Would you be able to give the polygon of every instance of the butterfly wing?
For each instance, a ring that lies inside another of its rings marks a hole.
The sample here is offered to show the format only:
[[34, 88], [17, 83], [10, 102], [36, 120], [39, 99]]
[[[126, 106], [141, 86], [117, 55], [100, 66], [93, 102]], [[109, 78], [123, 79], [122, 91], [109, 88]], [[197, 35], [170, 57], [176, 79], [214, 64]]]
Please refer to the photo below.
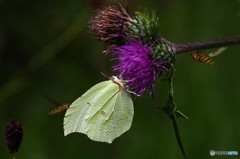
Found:
[[85, 122], [85, 118], [91, 105], [90, 102], [98, 97], [104, 88], [109, 84], [110, 84], [110, 81], [106, 81], [99, 83], [92, 87], [79, 98], [72, 103], [65, 114], [64, 121], [64, 134], [65, 136], [71, 133], [76, 132], [82, 132], [84, 128]]
[[115, 138], [119, 136], [130, 128], [132, 122], [133, 114], [133, 104], [132, 100], [130, 96], [125, 89], [119, 90], [119, 85], [115, 83], [110, 80], [98, 84], [94, 86], [81, 97], [74, 102], [67, 111], [64, 120], [64, 125], [65, 135], [74, 132], [78, 132], [86, 134], [89, 138], [95, 141], [106, 142], [111, 143]]

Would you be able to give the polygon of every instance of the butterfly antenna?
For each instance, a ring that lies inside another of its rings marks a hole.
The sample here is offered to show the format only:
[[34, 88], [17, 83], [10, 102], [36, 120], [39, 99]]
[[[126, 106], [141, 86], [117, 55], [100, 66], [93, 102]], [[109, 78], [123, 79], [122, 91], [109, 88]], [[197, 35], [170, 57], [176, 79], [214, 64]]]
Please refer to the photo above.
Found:
[[101, 70], [101, 74], [108, 79], [111, 77], [106, 70], [104, 66], [102, 61], [100, 61]]
[[109, 78], [110, 76], [106, 70], [103, 66], [102, 64], [101, 66], [101, 71], [102, 69], [101, 73], [104, 77]]
[[105, 73], [101, 72], [101, 73], [104, 77], [109, 78]]

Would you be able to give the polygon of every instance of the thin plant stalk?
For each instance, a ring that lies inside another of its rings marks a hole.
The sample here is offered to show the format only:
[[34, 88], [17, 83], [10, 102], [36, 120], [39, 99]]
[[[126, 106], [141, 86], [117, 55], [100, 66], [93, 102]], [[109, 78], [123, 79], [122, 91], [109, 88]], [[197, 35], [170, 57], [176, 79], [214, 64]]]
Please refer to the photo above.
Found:
[[174, 66], [170, 74], [168, 79], [169, 83], [169, 97], [167, 102], [165, 106], [166, 107], [163, 107], [164, 112], [168, 115], [171, 120], [172, 120], [175, 134], [179, 147], [184, 158], [185, 159], [187, 159], [187, 155], [186, 155], [185, 151], [181, 137], [179, 128], [178, 123], [178, 117], [183, 117], [187, 119], [187, 117], [179, 111], [177, 110], [177, 106], [174, 100], [174, 88], [173, 90], [174, 75], [175, 73]]
[[173, 43], [168, 41], [172, 47], [173, 50], [176, 55], [182, 53], [189, 52], [197, 50], [200, 50], [209, 49], [221, 47], [229, 45], [240, 44], [240, 36], [235, 36], [237, 37], [231, 37], [219, 39], [212, 40], [200, 42], [194, 42], [190, 43], [180, 44]]

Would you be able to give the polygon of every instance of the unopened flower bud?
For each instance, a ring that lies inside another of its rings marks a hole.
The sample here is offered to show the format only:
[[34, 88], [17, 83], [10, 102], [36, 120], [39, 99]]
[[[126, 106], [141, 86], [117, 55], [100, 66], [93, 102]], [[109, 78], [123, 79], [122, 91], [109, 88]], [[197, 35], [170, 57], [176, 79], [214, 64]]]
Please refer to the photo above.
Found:
[[22, 127], [20, 123], [21, 122], [12, 121], [8, 123], [6, 127], [5, 136], [5, 142], [7, 146], [10, 151], [10, 153], [14, 153], [13, 154], [18, 151], [19, 148], [22, 141], [23, 136], [23, 132]]

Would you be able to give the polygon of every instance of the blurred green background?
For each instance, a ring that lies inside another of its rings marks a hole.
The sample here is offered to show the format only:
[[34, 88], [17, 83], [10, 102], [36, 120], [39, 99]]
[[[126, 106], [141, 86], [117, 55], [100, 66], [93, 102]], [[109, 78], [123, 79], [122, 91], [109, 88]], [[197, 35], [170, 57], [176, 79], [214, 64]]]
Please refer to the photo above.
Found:
[[[154, 90], [154, 98], [149, 97], [147, 93], [135, 100], [135, 114], [133, 124], [130, 130], [110, 144], [94, 142], [82, 134], [72, 134], [66, 137], [63, 136], [63, 114], [55, 116], [49, 116], [48, 112], [57, 106], [47, 100], [49, 99], [62, 103], [72, 102], [93, 85], [107, 79], [99, 73], [104, 70], [110, 74], [117, 74], [110, 71], [114, 62], [109, 61], [111, 56], [106, 56], [101, 53], [104, 48], [103, 44], [92, 38], [87, 27], [88, 20], [95, 9], [113, 1], [94, 0], [90, 1], [76, 0], [43, 0], [39, 1], [25, 0], [0, 0], [0, 117], [0, 159], [12, 158], [4, 142], [4, 133], [7, 122], [13, 119], [21, 122], [24, 130], [24, 137], [23, 142], [17, 155], [17, 159], [91, 159], [95, 158], [102, 159], [177, 159], [182, 157], [176, 141], [171, 121], [160, 108], [167, 99], [167, 82], [158, 81]], [[189, 158], [199, 159], [212, 158], [227, 158], [223, 156], [210, 157], [209, 150], [235, 150], [240, 152], [240, 88], [240, 65], [239, 61], [240, 45], [230, 46], [223, 54], [213, 59], [218, 63], [216, 67], [194, 62], [188, 53], [177, 56], [177, 72], [175, 86], [176, 101], [180, 110], [188, 116], [189, 120], [182, 119], [179, 123], [183, 141]], [[203, 0], [199, 1], [187, 0], [152, 0], [146, 1], [128, 0], [130, 10], [142, 10], [148, 8], [157, 10], [161, 21], [160, 35], [168, 39], [178, 43], [207, 40], [240, 34], [240, 0]]]

